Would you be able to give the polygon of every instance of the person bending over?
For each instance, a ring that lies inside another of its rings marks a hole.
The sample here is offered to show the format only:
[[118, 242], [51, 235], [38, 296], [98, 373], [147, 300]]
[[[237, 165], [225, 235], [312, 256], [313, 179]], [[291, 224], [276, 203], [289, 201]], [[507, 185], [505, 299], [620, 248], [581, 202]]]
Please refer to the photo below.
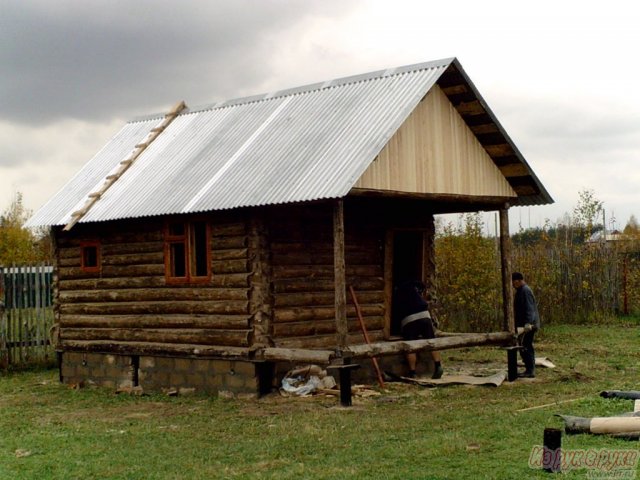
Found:
[[[401, 284], [396, 288], [394, 306], [398, 320], [400, 321], [402, 337], [406, 340], [429, 339], [435, 338], [435, 334], [433, 322], [429, 311], [427, 302], [424, 298], [425, 286], [421, 281], [409, 281]], [[443, 374], [440, 352], [436, 351], [431, 351], [431, 355], [434, 362], [434, 370], [432, 378], [437, 379], [441, 378]], [[406, 358], [409, 369], [409, 377], [415, 378], [416, 374], [417, 358], [417, 353], [407, 353]]]

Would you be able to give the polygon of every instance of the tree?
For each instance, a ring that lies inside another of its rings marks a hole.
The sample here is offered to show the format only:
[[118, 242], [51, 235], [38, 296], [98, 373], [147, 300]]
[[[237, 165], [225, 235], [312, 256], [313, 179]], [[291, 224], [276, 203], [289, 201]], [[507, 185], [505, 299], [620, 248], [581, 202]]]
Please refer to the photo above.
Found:
[[46, 244], [48, 244], [48, 238], [44, 235], [37, 236], [33, 231], [23, 227], [31, 214], [29, 210], [24, 207], [22, 194], [17, 192], [8, 208], [4, 211], [0, 217], [0, 265], [22, 264], [48, 260], [48, 254]]
[[631, 215], [623, 231], [625, 235], [633, 236], [637, 236], [640, 232], [640, 226], [635, 216]]
[[594, 230], [596, 220], [602, 212], [603, 208], [603, 202], [597, 199], [593, 190], [585, 189], [579, 192], [579, 199], [578, 203], [574, 208], [574, 220], [576, 227], [584, 229], [585, 237], [586, 238], [590, 237]]
[[466, 331], [488, 331], [500, 324], [499, 309], [501, 298], [500, 270], [498, 265], [498, 254], [495, 240], [482, 235], [484, 224], [480, 213], [467, 213], [459, 217], [460, 221], [457, 227], [450, 223], [441, 227], [437, 232], [435, 243], [437, 261], [436, 278], [439, 303], [445, 306], [440, 313], [446, 329]]

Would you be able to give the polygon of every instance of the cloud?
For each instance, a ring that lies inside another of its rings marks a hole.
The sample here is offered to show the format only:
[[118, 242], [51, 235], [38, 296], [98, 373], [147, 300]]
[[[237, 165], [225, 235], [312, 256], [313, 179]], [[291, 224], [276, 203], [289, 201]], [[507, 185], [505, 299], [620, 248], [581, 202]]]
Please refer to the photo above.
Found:
[[286, 60], [290, 52], [300, 47], [295, 35], [314, 29], [316, 24], [328, 24], [360, 7], [361, 0], [258, 0], [160, 2], [149, 0], [94, 0], [87, 2], [72, 0], [0, 0], [0, 66], [0, 205], [8, 203], [16, 191], [24, 192], [26, 204], [31, 208], [38, 208], [69, 180], [127, 120], [139, 115], [165, 111], [177, 101], [185, 100], [190, 107], [297, 85], [295, 73], [310, 70], [298, 61]]
[[120, 115], [134, 115], [162, 109], [185, 97], [197, 103], [209, 103], [247, 90], [271, 74], [271, 65], [277, 41], [287, 30], [312, 18], [342, 14], [357, 5], [357, 1], [330, 0], [303, 2], [296, 0], [244, 0], [205, 2], [194, 0], [174, 2], [108, 0], [83, 2], [73, 0], [39, 1], [4, 1], [0, 25], [0, 63], [4, 72], [0, 77], [0, 119], [25, 124], [44, 124], [63, 118], [95, 120]]
[[631, 60], [640, 38], [635, 7], [603, 8], [601, 1], [584, 0], [576, 10], [574, 3], [541, 0], [534, 5], [496, 0], [435, 3], [418, 0], [188, 0], [177, 2], [142, 0], [0, 0], [0, 205], [10, 201], [11, 190], [19, 190], [33, 209], [52, 196], [127, 120], [135, 116], [164, 111], [181, 99], [191, 107], [396, 66], [457, 55], [471, 79], [557, 203], [551, 206], [531, 208], [531, 217], [555, 219], [573, 208], [580, 189], [589, 188], [622, 218], [628, 218], [638, 203], [640, 139], [639, 97], [634, 94], [640, 67]]
[[41, 205], [74, 175], [122, 126], [122, 122], [118, 120], [108, 123], [92, 123], [76, 120], [66, 120], [45, 126], [18, 126], [0, 122], [0, 177], [2, 181], [0, 192], [0, 206], [8, 202], [15, 192], [19, 191], [25, 194], [25, 202], [30, 208]]

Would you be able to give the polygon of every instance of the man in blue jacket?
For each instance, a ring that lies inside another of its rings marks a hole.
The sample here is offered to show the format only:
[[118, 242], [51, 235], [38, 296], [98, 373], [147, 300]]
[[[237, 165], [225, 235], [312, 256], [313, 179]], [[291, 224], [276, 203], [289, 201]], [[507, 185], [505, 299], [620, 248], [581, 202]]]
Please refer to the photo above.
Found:
[[525, 372], [518, 375], [525, 378], [535, 378], [535, 352], [533, 343], [535, 334], [540, 327], [540, 319], [535, 298], [533, 293], [529, 286], [525, 282], [523, 274], [515, 271], [512, 275], [512, 284], [515, 289], [514, 308], [515, 326], [524, 330], [521, 342], [522, 349], [520, 353], [525, 366]]

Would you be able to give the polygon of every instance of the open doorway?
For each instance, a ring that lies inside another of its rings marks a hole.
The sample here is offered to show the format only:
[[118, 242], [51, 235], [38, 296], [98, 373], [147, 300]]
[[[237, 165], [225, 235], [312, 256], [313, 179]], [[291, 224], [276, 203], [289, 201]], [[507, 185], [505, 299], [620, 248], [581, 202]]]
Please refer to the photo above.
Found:
[[[396, 231], [393, 235], [393, 257], [392, 280], [393, 289], [402, 283], [409, 280], [417, 280], [424, 281], [424, 238], [425, 232], [414, 230], [408, 230], [406, 231]], [[392, 299], [390, 333], [393, 336], [400, 335], [400, 325], [399, 320], [395, 314]]]

